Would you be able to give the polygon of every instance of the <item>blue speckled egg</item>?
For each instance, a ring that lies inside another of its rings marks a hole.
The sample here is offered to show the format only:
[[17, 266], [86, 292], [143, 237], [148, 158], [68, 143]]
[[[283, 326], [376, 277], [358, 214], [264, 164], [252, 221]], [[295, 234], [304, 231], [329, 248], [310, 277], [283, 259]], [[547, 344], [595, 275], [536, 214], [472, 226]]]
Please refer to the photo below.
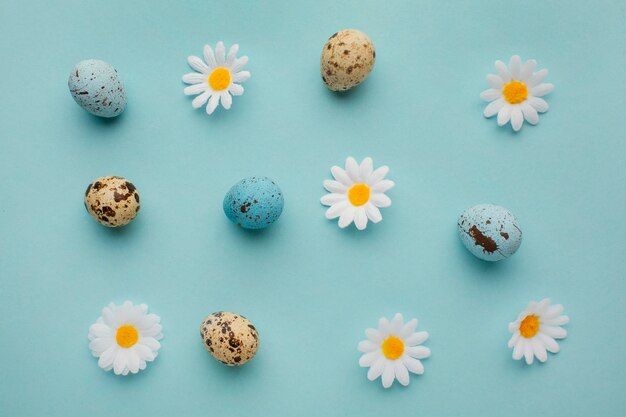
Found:
[[480, 204], [469, 208], [462, 213], [458, 221], [458, 229], [462, 242], [469, 251], [478, 258], [488, 261], [498, 261], [509, 257], [517, 251], [522, 241], [522, 232], [514, 215], [503, 207], [490, 204]]
[[276, 183], [266, 177], [250, 177], [242, 180], [233, 186], [226, 195], [223, 202], [223, 209], [229, 220], [247, 229], [262, 229], [267, 227], [276, 221], [280, 216], [283, 210], [284, 202], [282, 192]]
[[68, 82], [69, 89], [75, 101], [85, 110], [94, 115], [107, 118], [111, 118], [119, 115], [124, 111], [127, 101], [126, 92], [122, 81], [117, 71], [109, 64], [103, 61], [94, 59], [90, 59], [79, 62], [70, 74]]

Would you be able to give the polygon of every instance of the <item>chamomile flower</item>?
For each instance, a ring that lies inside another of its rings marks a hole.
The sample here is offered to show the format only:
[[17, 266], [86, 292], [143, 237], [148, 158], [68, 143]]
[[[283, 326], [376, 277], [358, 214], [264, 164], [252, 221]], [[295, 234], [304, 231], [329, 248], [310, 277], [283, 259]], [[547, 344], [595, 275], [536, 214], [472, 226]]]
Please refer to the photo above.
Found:
[[120, 305], [110, 304], [102, 310], [102, 316], [90, 327], [88, 337], [90, 341], [89, 347], [93, 356], [99, 358], [98, 365], [106, 371], [113, 370], [116, 375], [126, 375], [130, 372], [134, 374], [146, 368], [146, 363], [155, 359], [161, 346], [158, 340], [162, 339], [162, 328], [160, 324], [160, 317], [154, 314], [148, 314], [148, 306], [144, 304], [133, 305], [129, 300]]
[[243, 94], [244, 90], [240, 83], [244, 82], [250, 78], [250, 72], [242, 70], [248, 61], [248, 56], [236, 57], [240, 45], [236, 44], [231, 46], [226, 56], [224, 43], [219, 41], [214, 50], [208, 45], [204, 46], [204, 62], [200, 57], [188, 56], [188, 64], [197, 72], [185, 74], [182, 79], [185, 83], [192, 84], [184, 89], [185, 95], [197, 95], [192, 102], [192, 106], [197, 109], [203, 106], [208, 101], [206, 108], [207, 114], [211, 115], [220, 103], [226, 109], [230, 109], [232, 102], [232, 96], [238, 96]]
[[384, 388], [389, 388], [396, 378], [400, 384], [405, 386], [409, 384], [409, 373], [424, 374], [424, 367], [421, 360], [430, 357], [431, 353], [429, 348], [420, 345], [429, 338], [426, 331], [415, 332], [418, 322], [416, 318], [405, 323], [401, 314], [397, 313], [390, 322], [384, 317], [379, 320], [378, 329], [368, 328], [365, 332], [367, 339], [358, 343], [358, 350], [364, 353], [359, 360], [360, 367], [369, 367], [367, 378], [372, 381], [382, 376], [382, 384]]
[[535, 72], [537, 64], [536, 60], [529, 60], [522, 64], [520, 56], [515, 55], [510, 58], [508, 68], [505, 63], [499, 60], [495, 62], [496, 74], [487, 74], [487, 81], [491, 87], [480, 94], [480, 98], [489, 102], [484, 111], [484, 116], [488, 118], [497, 114], [497, 125], [502, 126], [510, 122], [513, 129], [519, 132], [525, 120], [533, 126], [539, 122], [539, 114], [548, 111], [548, 104], [542, 97], [553, 90], [553, 84], [543, 82], [549, 71], [545, 68]]
[[331, 207], [326, 212], [326, 218], [331, 219], [339, 218], [338, 222], [339, 228], [345, 228], [353, 222], [359, 231], [365, 229], [369, 219], [374, 223], [380, 222], [382, 218], [379, 208], [391, 206], [391, 199], [384, 193], [394, 186], [394, 182], [384, 178], [390, 170], [386, 165], [374, 170], [372, 158], [366, 157], [359, 166], [353, 157], [346, 158], [345, 170], [335, 165], [330, 169], [335, 180], [325, 180], [323, 184], [329, 194], [324, 195], [320, 200], [323, 205]]
[[535, 356], [541, 362], [545, 362], [548, 356], [547, 352], [557, 353], [560, 349], [558, 344], [555, 339], [564, 339], [567, 335], [567, 331], [560, 326], [569, 323], [569, 317], [562, 314], [563, 310], [563, 306], [559, 304], [555, 305], [550, 305], [550, 299], [546, 298], [539, 302], [531, 301], [528, 305], [525, 310], [520, 313], [517, 319], [509, 324], [509, 330], [513, 335], [508, 343], [508, 347], [513, 349], [512, 358], [519, 361], [523, 356], [528, 365], [532, 364]]

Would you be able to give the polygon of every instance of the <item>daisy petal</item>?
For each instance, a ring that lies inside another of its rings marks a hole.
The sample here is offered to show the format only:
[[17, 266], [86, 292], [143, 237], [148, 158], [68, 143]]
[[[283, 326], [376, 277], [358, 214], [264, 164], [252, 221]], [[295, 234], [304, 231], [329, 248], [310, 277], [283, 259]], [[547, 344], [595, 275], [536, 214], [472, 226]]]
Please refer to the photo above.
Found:
[[117, 353], [119, 349], [118, 345], [113, 345], [110, 347], [100, 355], [98, 362], [98, 364], [101, 368], [105, 369], [112, 365]]
[[492, 88], [500, 90], [503, 88], [504, 84], [503, 80], [498, 75], [492, 74], [488, 74], [486, 77], [487, 82], [491, 85]]
[[109, 337], [113, 335], [113, 330], [109, 327], [101, 323], [96, 323], [91, 326], [90, 325], [89, 333], [95, 337]]
[[215, 110], [217, 107], [219, 103], [219, 95], [215, 94], [213, 94], [209, 99], [207, 104], [206, 109], [207, 114], [211, 115]]
[[215, 50], [215, 54], [216, 62], [218, 67], [221, 67], [225, 65], [225, 47], [223, 42], [219, 41], [216, 45]]
[[549, 108], [548, 104], [544, 99], [537, 97], [529, 97], [527, 100], [528, 104], [530, 104], [537, 112], [542, 113], [546, 112]]
[[539, 121], [539, 117], [537, 111], [526, 101], [522, 103], [521, 102], [520, 106], [525, 120], [532, 125], [536, 125]]
[[126, 367], [127, 363], [127, 351], [124, 349], [120, 349], [117, 354], [113, 362], [113, 369], [115, 374], [119, 375], [123, 373]]
[[489, 118], [490, 117], [494, 116], [496, 114], [503, 108], [506, 103], [504, 99], [500, 98], [493, 101], [486, 106], [483, 113], [485, 117]]
[[130, 349], [128, 352], [127, 362], [127, 366], [129, 371], [134, 374], [138, 373], [139, 369], [140, 361], [138, 356], [134, 350]]
[[392, 385], [395, 378], [394, 366], [393, 363], [387, 363], [385, 366], [382, 376], [382, 384], [384, 388], [388, 388]]
[[349, 202], [347, 200], [333, 204], [329, 209], [327, 209], [325, 214], [326, 218], [330, 220], [339, 217], [349, 206]]
[[492, 101], [502, 97], [502, 90], [500, 89], [490, 88], [480, 93], [480, 98], [483, 100], [488, 101]]
[[520, 72], [519, 79], [521, 82], [526, 83], [530, 80], [535, 69], [537, 64], [536, 60], [530, 59], [532, 60], [527, 60], [523, 65]]
[[403, 355], [401, 359], [402, 362], [410, 372], [417, 374], [423, 374], [424, 372], [424, 367], [420, 360], [411, 357], [407, 355]]
[[514, 333], [507, 344], [508, 347], [511, 348], [516, 344], [520, 337], [520, 333], [519, 332], [515, 332], [517, 333]]
[[230, 47], [226, 60], [226, 66], [230, 68], [232, 65], [235, 59], [239, 49], [239, 45], [238, 44], [234, 44]]
[[359, 360], [359, 365], [362, 367], [370, 367], [381, 357], [380, 352], [376, 351], [371, 351], [361, 356]]
[[204, 92], [208, 89], [208, 85], [204, 84], [193, 84], [195, 85], [191, 85], [184, 88], [184, 94], [187, 95], [196, 95]]
[[384, 179], [375, 184], [374, 183], [371, 187], [371, 192], [374, 193], [383, 193], [387, 191], [395, 186], [395, 184], [393, 181]]
[[545, 334], [555, 339], [561, 339], [566, 337], [567, 335], [567, 331], [561, 327], [555, 326], [542, 325], [541, 327], [540, 325], [540, 331]]
[[320, 200], [323, 205], [327, 206], [331, 206], [337, 203], [342, 202], [347, 200], [346, 194], [342, 193], [331, 193], [323, 196], [322, 196]]
[[526, 339], [519, 339], [517, 343], [515, 344], [513, 349], [512, 356], [514, 360], [519, 360], [524, 356], [524, 352], [526, 344]]
[[381, 208], [387, 207], [391, 206], [391, 199], [384, 194], [382, 193], [375, 193], [370, 196], [370, 202], [375, 206]]
[[371, 381], [375, 380], [376, 379], [381, 376], [385, 368], [385, 366], [387, 362], [386, 358], [380, 356], [376, 362], [372, 365], [368, 371], [367, 378]]
[[158, 342], [155, 338], [151, 337], [140, 337], [138, 343], [146, 346], [151, 350], [155, 352], [159, 350], [161, 346], [160, 342]]
[[511, 106], [507, 105], [504, 105], [499, 111], [497, 117], [497, 122], [498, 126], [503, 126], [509, 122], [511, 115]]
[[393, 335], [397, 336], [401, 333], [403, 325], [403, 318], [402, 314], [398, 313], [396, 313], [390, 323], [390, 333]]
[[358, 230], [364, 230], [366, 227], [368, 222], [368, 218], [366, 214], [365, 209], [362, 207], [358, 207], [355, 211], [354, 220], [355, 226], [356, 226]]
[[414, 318], [405, 323], [400, 333], [400, 337], [401, 339], [405, 339], [415, 332], [415, 330], [418, 324], [418, 320]]
[[387, 175], [389, 171], [389, 167], [387, 166], [382, 166], [374, 170], [366, 184], [370, 185], [370, 186], [378, 182], [383, 179]]
[[513, 128], [514, 131], [519, 131], [521, 128], [523, 124], [524, 119], [521, 108], [519, 105], [517, 105], [512, 107], [511, 114], [511, 124]]
[[359, 169], [359, 173], [361, 180], [367, 183], [371, 176], [373, 171], [373, 161], [371, 157], [367, 157], [365, 158], [364, 158], [360, 165]]
[[382, 219], [382, 215], [377, 207], [372, 204], [368, 202], [365, 206], [365, 211], [368, 218], [370, 220], [374, 223], [379, 223]]
[[536, 72], [532, 75], [527, 83], [528, 87], [533, 87], [539, 84], [545, 79], [549, 72], [548, 70], [544, 68]]
[[379, 331], [375, 329], [369, 328], [365, 330], [365, 334], [368, 339], [369, 340], [375, 344], [378, 345], [382, 344], [383, 339]]
[[551, 337], [545, 334], [540, 331], [541, 332], [538, 332], [536, 336], [549, 352], [554, 353], [558, 353], [560, 349], [560, 348], [557, 342]]
[[515, 55], [510, 58], [509, 65], [509, 69], [511, 74], [511, 78], [514, 80], [519, 80], [520, 73], [521, 69], [521, 59], [519, 55]]
[[428, 332], [422, 331], [420, 332], [414, 333], [404, 340], [406, 346], [410, 347], [419, 345], [426, 341], [427, 340], [429, 336]]
[[418, 359], [423, 359], [427, 358], [431, 356], [431, 352], [429, 348], [422, 346], [412, 346], [406, 348], [406, 354], [411, 357]]
[[323, 183], [324, 188], [328, 191], [332, 193], [341, 193], [345, 194], [347, 191], [347, 187], [343, 184], [337, 181], [329, 180], [325, 180]]
[[209, 45], [205, 45], [204, 48], [204, 58], [210, 70], [214, 69], [218, 66], [212, 49]]
[[158, 339], [162, 337], [161, 333], [162, 329], [161, 325], [157, 323], [158, 324], [155, 324], [151, 327], [147, 329], [141, 331], [141, 335], [145, 337], [153, 337], [158, 340]]
[[525, 360], [527, 365], [531, 365], [533, 363], [534, 359], [534, 351], [532, 345], [532, 341], [528, 341], [526, 344], [525, 348], [524, 353]]
[[207, 77], [205, 74], [195, 73], [188, 73], [183, 75], [182, 79], [184, 83], [190, 84], [194, 84], [203, 83], [207, 81]]
[[97, 338], [93, 340], [89, 343], [89, 349], [95, 354], [100, 355], [114, 344], [114, 340], [109, 337], [105, 338]]
[[541, 97], [548, 94], [553, 91], [554, 87], [554, 85], [550, 83], [544, 83], [536, 86], [531, 89], [531, 94], [536, 97]]
[[507, 67], [502, 61], [498, 60], [495, 63], [495, 67], [500, 78], [502, 79], [503, 83], [507, 83], [511, 80], [511, 76]]
[[244, 87], [238, 84], [234, 84], [234, 83], [229, 86], [228, 91], [234, 96], [239, 96], [243, 94], [244, 92]]
[[199, 58], [195, 56], [189, 56], [187, 60], [190, 67], [197, 71], [204, 74], [209, 74], [210, 70], [203, 61]]
[[547, 353], [546, 349], [540, 342], [537, 338], [532, 338], [531, 341], [534, 355], [535, 355], [540, 362], [545, 362], [547, 359]]
[[348, 175], [352, 181], [353, 183], [357, 183], [361, 182], [361, 180], [359, 174], [359, 167], [356, 161], [353, 157], [348, 157], [346, 160], [345, 166], [345, 170]]
[[406, 367], [402, 362], [398, 360], [394, 362], [394, 370], [395, 376], [398, 381], [401, 385], [406, 386], [408, 385], [410, 380], [408, 371]]
[[562, 314], [563, 310], [564, 310], [563, 305], [559, 304], [555, 304], [550, 306], [542, 317], [542, 319], [549, 319], [554, 318]]
[[355, 208], [351, 206], [349, 206], [344, 209], [339, 218], [338, 223], [338, 224], [340, 228], [345, 228], [349, 226], [354, 220], [355, 212]]
[[251, 76], [251, 73], [248, 71], [242, 71], [235, 73], [232, 78], [233, 83], [239, 83], [247, 81]]
[[236, 59], [233, 64], [230, 68], [231, 72], [236, 73], [238, 72], [248, 63], [249, 59], [246, 55]]
[[209, 98], [211, 96], [211, 92], [210, 91], [206, 91], [194, 98], [192, 102], [192, 108], [197, 109], [203, 106]]
[[371, 340], [367, 339], [369, 340], [364, 340], [358, 343], [358, 350], [361, 352], [366, 353], [376, 351], [380, 347], [379, 345], [374, 343]]
[[341, 183], [348, 187], [350, 187], [354, 184], [348, 175], [345, 170], [337, 166], [333, 166], [331, 169], [331, 172], [334, 178]]
[[232, 97], [228, 91], [225, 91], [220, 94], [220, 101], [223, 107], [227, 110], [231, 108], [232, 102]]

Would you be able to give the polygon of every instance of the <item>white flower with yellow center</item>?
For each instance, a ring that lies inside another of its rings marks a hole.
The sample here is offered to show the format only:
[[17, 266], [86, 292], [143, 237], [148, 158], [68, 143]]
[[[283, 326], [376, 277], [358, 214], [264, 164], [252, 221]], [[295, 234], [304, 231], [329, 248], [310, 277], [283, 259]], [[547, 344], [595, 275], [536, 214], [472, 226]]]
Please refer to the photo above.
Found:
[[420, 345], [429, 338], [426, 331], [415, 332], [418, 323], [417, 319], [412, 319], [405, 324], [402, 315], [397, 313], [390, 322], [384, 317], [379, 320], [378, 329], [368, 328], [365, 332], [367, 339], [359, 343], [358, 350], [364, 353], [359, 360], [360, 367], [370, 367], [367, 376], [371, 382], [382, 375], [382, 385], [386, 388], [390, 387], [396, 378], [404, 386], [409, 385], [409, 373], [424, 374], [424, 367], [421, 360], [430, 357], [431, 353], [429, 348]]
[[224, 44], [220, 40], [215, 47], [215, 53], [209, 45], [204, 46], [204, 62], [200, 57], [188, 56], [188, 63], [197, 72], [185, 74], [182, 79], [185, 83], [192, 84], [184, 89], [185, 95], [197, 95], [192, 102], [192, 106], [197, 109], [203, 106], [208, 101], [206, 108], [207, 114], [212, 114], [220, 102], [225, 109], [230, 109], [232, 102], [232, 96], [243, 95], [244, 89], [240, 84], [250, 78], [250, 72], [242, 70], [248, 61], [248, 56], [236, 57], [239, 48], [239, 44], [232, 45], [226, 56]]
[[515, 131], [519, 131], [523, 124], [524, 120], [533, 125], [539, 122], [539, 113], [547, 112], [548, 108], [547, 102], [541, 97], [551, 92], [554, 87], [551, 83], [541, 83], [548, 74], [548, 70], [544, 68], [535, 72], [537, 61], [529, 60], [522, 64], [521, 59], [517, 54], [510, 58], [508, 66], [500, 60], [495, 62], [496, 74], [487, 74], [487, 82], [492, 86], [480, 94], [481, 99], [489, 102], [484, 111], [484, 116], [488, 118], [497, 114], [497, 122], [500, 127], [510, 122], [512, 127]]
[[345, 170], [337, 166], [331, 167], [331, 172], [335, 180], [325, 180], [323, 184], [329, 194], [324, 195], [320, 200], [323, 205], [331, 207], [326, 212], [326, 218], [330, 219], [339, 218], [338, 222], [339, 228], [345, 228], [353, 222], [359, 230], [365, 229], [369, 220], [375, 223], [381, 222], [382, 218], [379, 208], [391, 206], [391, 200], [385, 193], [396, 184], [392, 181], [384, 178], [390, 170], [386, 165], [374, 170], [372, 158], [366, 157], [359, 166], [354, 158], [348, 156], [345, 166]]
[[555, 305], [550, 305], [550, 299], [546, 298], [539, 302], [531, 301], [524, 311], [520, 313], [516, 321], [509, 324], [509, 330], [513, 335], [508, 343], [508, 347], [513, 349], [512, 359], [519, 360], [523, 357], [528, 365], [532, 364], [535, 356], [541, 362], [547, 361], [547, 351], [554, 353], [559, 352], [559, 346], [555, 339], [564, 339], [567, 335], [567, 331], [560, 326], [569, 323], [569, 317], [562, 314], [563, 310], [563, 306], [559, 304]]
[[154, 314], [147, 314], [148, 306], [144, 304], [134, 306], [129, 300], [120, 305], [110, 304], [102, 310], [102, 316], [90, 327], [88, 337], [90, 341], [89, 347], [94, 357], [99, 358], [98, 365], [106, 371], [113, 369], [114, 373], [118, 375], [136, 374], [140, 370], [144, 370], [147, 362], [153, 361], [156, 357], [161, 346], [158, 340], [162, 339], [162, 328], [160, 324], [160, 317]]

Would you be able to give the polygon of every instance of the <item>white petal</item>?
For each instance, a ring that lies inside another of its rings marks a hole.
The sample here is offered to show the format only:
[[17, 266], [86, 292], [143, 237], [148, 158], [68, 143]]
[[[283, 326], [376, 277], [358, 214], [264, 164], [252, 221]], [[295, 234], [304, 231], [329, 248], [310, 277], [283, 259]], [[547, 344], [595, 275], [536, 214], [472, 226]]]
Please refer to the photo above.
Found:
[[401, 333], [403, 325], [403, 318], [402, 314], [398, 313], [396, 313], [390, 323], [390, 332], [392, 335], [399, 336]]
[[346, 194], [342, 193], [332, 193], [322, 196], [320, 200], [323, 205], [327, 206], [331, 206], [337, 203], [342, 202], [347, 200], [347, 198]]
[[381, 214], [379, 209], [375, 206], [369, 202], [365, 204], [365, 211], [368, 218], [370, 220], [374, 223], [379, 223], [382, 219], [382, 214]]
[[507, 105], [505, 105], [499, 110], [497, 118], [497, 125], [502, 126], [509, 122], [511, 115], [511, 106]]
[[548, 70], [544, 68], [534, 73], [527, 83], [528, 86], [532, 88], [533, 87], [539, 84], [545, 79], [549, 72]]
[[348, 175], [345, 170], [337, 166], [333, 166], [332, 168], [331, 166], [331, 172], [334, 178], [341, 183], [348, 187], [350, 187], [354, 184]]
[[559, 352], [560, 348], [557, 342], [551, 337], [539, 331], [536, 336], [546, 348], [549, 352], [553, 353], [557, 353]]
[[559, 304], [554, 304], [556, 305], [551, 305], [547, 310], [542, 317], [542, 319], [549, 319], [554, 318], [562, 314], [563, 310], [563, 305]]
[[515, 322], [510, 322], [508, 326], [508, 328], [509, 332], [513, 333], [517, 331], [519, 328], [519, 324], [521, 324], [517, 321]]
[[139, 344], [134, 345], [133, 348], [135, 352], [138, 356], [140, 360], [147, 361], [153, 361], [156, 357], [156, 355], [154, 351], [153, 351], [148, 347], [142, 344], [137, 343]]
[[520, 337], [520, 333], [519, 332], [515, 332], [510, 339], [507, 344], [508, 347], [511, 348], [517, 343]]
[[488, 101], [492, 101], [502, 97], [502, 90], [500, 89], [490, 88], [480, 93], [480, 98], [483, 100]]
[[387, 363], [387, 359], [382, 356], [380, 356], [376, 362], [372, 365], [368, 371], [367, 376], [367, 378], [371, 381], [375, 380], [376, 379], [380, 376], [381, 376], [384, 370]]
[[138, 356], [134, 349], [129, 349], [127, 355], [127, 367], [130, 372], [134, 374], [136, 374], [139, 370], [140, 361]]
[[189, 56], [187, 60], [190, 67], [199, 72], [205, 74], [209, 74], [210, 70], [203, 61], [199, 58], [195, 56]]
[[540, 362], [545, 362], [547, 359], [547, 353], [546, 349], [537, 338], [532, 338], [531, 341], [532, 346], [534, 354]]
[[521, 108], [519, 105], [515, 105], [517, 106], [512, 106], [511, 113], [511, 124], [513, 128], [514, 131], [519, 131], [521, 128], [523, 124], [524, 119]]
[[498, 74], [504, 83], [508, 83], [511, 79], [511, 77], [507, 67], [502, 61], [498, 60], [495, 63], [495, 67], [496, 69]]
[[540, 328], [540, 332], [541, 332], [555, 339], [561, 339], [566, 337], [567, 336], [567, 332], [566, 330], [562, 328], [557, 326], [541, 325]]
[[527, 101], [537, 112], [542, 113], [546, 112], [547, 111], [549, 107], [546, 101], [545, 100], [538, 97], [528, 97]]
[[394, 366], [392, 362], [390, 362], [385, 365], [385, 368], [382, 375], [382, 384], [384, 388], [388, 388], [392, 385], [395, 378]]
[[95, 356], [99, 356], [105, 351], [115, 344], [114, 339], [110, 337], [103, 338], [97, 338], [93, 340], [89, 343], [89, 347], [92, 352]]
[[550, 83], [544, 83], [536, 86], [531, 89], [531, 94], [536, 97], [541, 97], [548, 94], [553, 91], [554, 87], [554, 85]]
[[113, 330], [108, 326], [102, 323], [96, 323], [91, 326], [90, 327], [89, 332], [94, 338], [99, 337], [109, 337], [113, 335]]
[[525, 101], [520, 104], [520, 105], [524, 118], [527, 122], [533, 125], [536, 125], [539, 121], [539, 117], [537, 111], [527, 102], [529, 101]]
[[113, 365], [113, 369], [115, 374], [118, 375], [122, 374], [125, 369], [126, 369], [127, 363], [127, 354], [126, 349], [120, 349], [117, 354], [114, 360]]
[[227, 110], [231, 108], [232, 102], [232, 97], [228, 91], [223, 91], [220, 95], [220, 101], [223, 107]]
[[403, 355], [401, 358], [402, 363], [403, 363], [410, 372], [417, 374], [423, 374], [424, 372], [424, 367], [420, 360], [411, 357], [407, 355]]
[[371, 186], [371, 192], [374, 193], [384, 193], [395, 186], [395, 184], [393, 181], [384, 179]]
[[208, 85], [204, 84], [193, 84], [195, 85], [191, 85], [184, 88], [184, 94], [187, 95], [194, 95], [199, 94], [205, 92], [209, 88]]
[[489, 118], [490, 117], [494, 116], [496, 114], [503, 108], [506, 103], [504, 99], [500, 98], [493, 101], [486, 106], [483, 113], [485, 117]]
[[346, 166], [345, 171], [352, 181], [354, 183], [360, 183], [361, 181], [359, 174], [359, 167], [356, 161], [353, 157], [349, 157], [346, 159], [345, 168]]
[[374, 170], [369, 179], [366, 183], [371, 186], [371, 185], [376, 183], [380, 181], [387, 175], [389, 171], [389, 167], [387, 166], [382, 166]]
[[493, 74], [488, 74], [486, 77], [487, 82], [491, 85], [492, 88], [501, 90], [503, 88], [504, 84], [502, 78], [497, 75]]
[[516, 344], [515, 344], [513, 349], [512, 356], [514, 360], [520, 360], [524, 355], [524, 353], [526, 345], [526, 339], [520, 338]]
[[347, 200], [333, 204], [330, 208], [326, 210], [325, 215], [326, 219], [334, 219], [340, 216], [349, 206], [349, 202]]
[[355, 208], [351, 206], [349, 206], [344, 209], [339, 218], [338, 223], [339, 227], [341, 228], [345, 228], [351, 224], [353, 222], [355, 213]]
[[210, 70], [214, 69], [218, 66], [215, 57], [213, 50], [209, 45], [205, 45], [204, 48], [204, 57], [207, 64]]
[[384, 194], [382, 193], [373, 193], [370, 197], [370, 202], [377, 207], [381, 208], [388, 207], [391, 205], [391, 199]]
[[534, 351], [532, 345], [532, 341], [528, 340], [525, 346], [524, 353], [525, 360], [528, 365], [532, 364], [534, 360]]
[[423, 359], [427, 358], [431, 356], [431, 352], [429, 348], [422, 346], [411, 346], [406, 348], [406, 354], [410, 356], [411, 357], [418, 359]]
[[236, 73], [240, 71], [248, 62], [249, 58], [246, 56], [242, 56], [234, 61], [233, 65], [230, 68], [231, 72]]
[[118, 329], [116, 328], [120, 325], [119, 324], [116, 319], [116, 315], [113, 311], [111, 307], [113, 305], [112, 303], [108, 306], [103, 308], [102, 313], [102, 317], [103, 321], [105, 324], [113, 329]]
[[195, 109], [202, 107], [206, 102], [208, 100], [212, 93], [210, 91], [206, 91], [196, 96], [192, 102], [192, 107]]
[[359, 365], [362, 367], [371, 367], [381, 356], [380, 352], [378, 351], [373, 351], [366, 353], [360, 357], [359, 361]]
[[511, 76], [512, 80], [519, 80], [520, 73], [521, 69], [521, 59], [519, 55], [515, 55], [510, 58], [509, 65], [509, 69]]
[[190, 84], [194, 84], [203, 83], [207, 81], [207, 77], [205, 74], [197, 73], [188, 73], [183, 75], [182, 79], [184, 83]]
[[219, 95], [215, 94], [212, 94], [210, 98], [207, 105], [206, 110], [207, 114], [209, 114], [209, 115], [213, 113], [217, 107], [219, 103]]
[[239, 96], [243, 94], [244, 92], [244, 87], [238, 84], [231, 83], [228, 89], [229, 92], [234, 96]]
[[389, 320], [382, 316], [379, 320], [378, 324], [378, 328], [381, 338], [386, 338], [390, 333], [390, 324]]
[[365, 330], [365, 334], [368, 339], [372, 342], [377, 345], [381, 345], [383, 341], [382, 337], [380, 333], [377, 329], [369, 328]]
[[234, 44], [230, 47], [226, 60], [226, 66], [230, 68], [234, 62], [239, 49], [239, 45], [238, 44]]
[[379, 349], [380, 345], [375, 343], [368, 339], [360, 342], [359, 342], [358, 346], [358, 350], [361, 352], [366, 353], [375, 351]]
[[360, 206], [362, 207], [358, 207], [355, 209], [354, 220], [355, 226], [356, 226], [358, 230], [363, 230], [367, 227], [368, 220], [364, 207]]
[[153, 337], [157, 339], [159, 339], [158, 335], [160, 335], [162, 330], [162, 326], [159, 323], [155, 324], [151, 327], [147, 329], [142, 330], [141, 332], [141, 336], [149, 337]]
[[535, 314], [539, 316], [543, 316], [550, 305], [550, 300], [549, 298], [545, 298], [538, 302], [536, 307]]
[[160, 349], [161, 345], [155, 338], [151, 337], [140, 337], [138, 341], [139, 344], [142, 344], [146, 346], [153, 351], [157, 351]]
[[414, 333], [404, 340], [405, 345], [409, 347], [416, 346], [421, 344], [427, 340], [429, 336], [428, 332], [422, 331], [420, 332]]
[[217, 64], [217, 66], [221, 67], [225, 65], [225, 47], [223, 42], [219, 41], [216, 45], [215, 50], [215, 56]]
[[337, 181], [329, 180], [325, 180], [323, 183], [324, 188], [328, 191], [332, 193], [341, 193], [345, 194], [347, 191], [347, 187], [343, 184]]
[[359, 174], [362, 181], [367, 183], [371, 176], [373, 171], [373, 161], [371, 157], [368, 157], [364, 158], [359, 167]]
[[237, 83], [245, 82], [246, 81], [251, 77], [251, 73], [247, 71], [242, 71], [235, 73], [232, 77], [232, 82]]
[[414, 319], [409, 320], [408, 322], [404, 324], [401, 331], [400, 332], [400, 338], [404, 340], [414, 333], [416, 328], [418, 324], [418, 320], [414, 318]]
[[532, 60], [527, 60], [523, 65], [520, 72], [519, 79], [521, 82], [526, 83], [530, 80], [535, 69], [537, 64], [536, 60], [530, 59]]
[[408, 385], [410, 380], [408, 371], [405, 365], [400, 360], [396, 360], [393, 364], [394, 364], [394, 370], [395, 376], [399, 383], [403, 385], [403, 386], [407, 386]]

